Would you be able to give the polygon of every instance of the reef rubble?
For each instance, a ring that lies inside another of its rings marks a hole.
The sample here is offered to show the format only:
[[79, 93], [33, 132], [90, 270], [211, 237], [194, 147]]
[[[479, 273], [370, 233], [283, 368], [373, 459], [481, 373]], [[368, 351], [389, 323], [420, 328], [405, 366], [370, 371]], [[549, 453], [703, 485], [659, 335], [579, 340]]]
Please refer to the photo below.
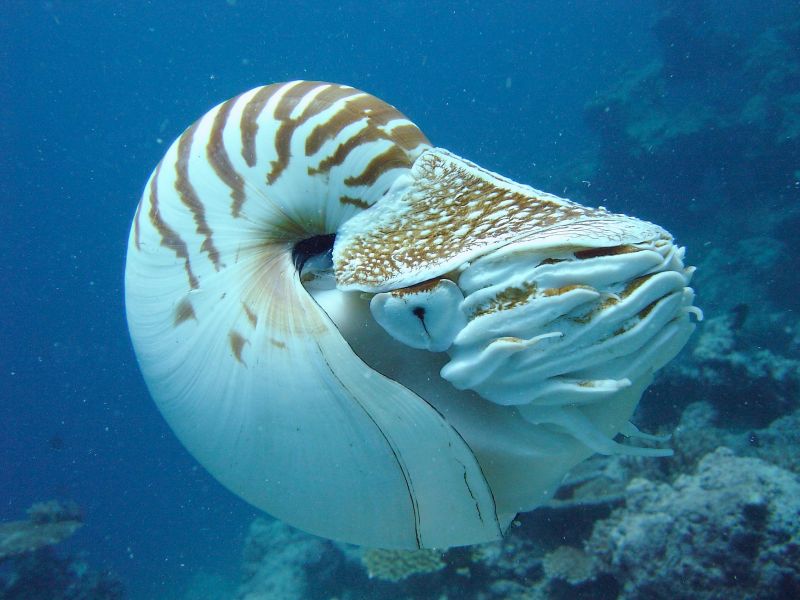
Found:
[[626, 600], [685, 597], [708, 599], [731, 597], [750, 597], [768, 600], [800, 597], [800, 480], [795, 474], [756, 458], [736, 456], [730, 449], [721, 447], [701, 459], [695, 474], [679, 476], [673, 483], [662, 483], [636, 478], [626, 488], [626, 504], [596, 524], [591, 537], [585, 544], [584, 555], [593, 562], [594, 572], [610, 574], [621, 588], [618, 598]]

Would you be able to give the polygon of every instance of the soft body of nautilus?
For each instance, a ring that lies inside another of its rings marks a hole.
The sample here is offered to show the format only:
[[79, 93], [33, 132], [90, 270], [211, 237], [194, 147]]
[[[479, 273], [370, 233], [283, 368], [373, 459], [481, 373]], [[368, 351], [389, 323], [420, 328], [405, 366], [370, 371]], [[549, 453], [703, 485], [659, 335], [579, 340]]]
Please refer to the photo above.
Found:
[[298, 81], [256, 88], [215, 107], [172, 144], [147, 184], [130, 233], [125, 282], [129, 329], [144, 378], [157, 405], [183, 444], [221, 483], [252, 504], [306, 531], [338, 540], [385, 548], [448, 547], [498, 539], [517, 513], [545, 503], [569, 469], [593, 453], [668, 454], [668, 450], [639, 448], [614, 441], [616, 435], [643, 436], [628, 421], [652, 375], [683, 347], [692, 330], [693, 296], [682, 252], [666, 231], [650, 223], [571, 202], [513, 182], [431, 145], [419, 129], [394, 108], [363, 92], [342, 85]]

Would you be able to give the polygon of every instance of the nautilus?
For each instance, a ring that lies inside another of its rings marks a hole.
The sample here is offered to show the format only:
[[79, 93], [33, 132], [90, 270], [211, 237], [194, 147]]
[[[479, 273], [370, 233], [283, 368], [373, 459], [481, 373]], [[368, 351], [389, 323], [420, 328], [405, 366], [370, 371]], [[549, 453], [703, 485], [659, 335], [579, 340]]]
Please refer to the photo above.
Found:
[[570, 469], [593, 453], [670, 454], [658, 445], [637, 446], [623, 438], [650, 438], [629, 421], [652, 375], [683, 348], [699, 315], [689, 283], [693, 269], [683, 265], [684, 251], [663, 228], [642, 220], [583, 205], [516, 183], [430, 143], [421, 130], [393, 107], [358, 89], [330, 83], [296, 81], [256, 88], [218, 105], [192, 125], [171, 145], [147, 182], [130, 231], [125, 277], [126, 310], [130, 334], [144, 379], [161, 413], [189, 452], [221, 483], [249, 503], [307, 532], [337, 540], [381, 548], [441, 548], [498, 540], [518, 514], [546, 503]]

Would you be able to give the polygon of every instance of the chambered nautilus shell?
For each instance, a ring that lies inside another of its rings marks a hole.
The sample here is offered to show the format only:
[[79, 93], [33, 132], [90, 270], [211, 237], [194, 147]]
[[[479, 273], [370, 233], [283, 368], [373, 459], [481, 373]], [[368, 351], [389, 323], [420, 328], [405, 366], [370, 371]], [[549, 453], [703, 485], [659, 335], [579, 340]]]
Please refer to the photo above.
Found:
[[310, 533], [358, 544], [390, 548], [447, 547], [499, 539], [516, 514], [546, 502], [569, 469], [593, 453], [669, 454], [669, 450], [637, 447], [614, 441], [615, 436], [646, 437], [628, 421], [652, 375], [683, 347], [693, 328], [691, 272], [669, 233], [654, 224], [565, 200], [504, 178], [429, 143], [420, 130], [393, 107], [365, 93], [343, 85], [300, 81], [259, 87], [218, 105], [185, 131], [169, 149], [150, 178], [134, 218], [128, 246], [125, 286], [129, 330], [146, 383], [161, 412], [187, 449], [225, 486], [252, 504]]

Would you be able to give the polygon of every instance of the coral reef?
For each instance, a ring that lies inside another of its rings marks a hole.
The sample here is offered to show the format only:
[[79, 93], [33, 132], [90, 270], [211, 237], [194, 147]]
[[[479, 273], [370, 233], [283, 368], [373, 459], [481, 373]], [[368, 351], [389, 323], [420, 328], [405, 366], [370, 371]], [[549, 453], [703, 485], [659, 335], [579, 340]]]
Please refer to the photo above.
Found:
[[795, 451], [800, 447], [800, 410], [779, 418], [763, 429], [754, 428], [741, 431], [734, 431], [714, 426], [717, 420], [716, 411], [709, 402], [697, 402], [688, 406], [675, 432], [675, 456], [669, 465], [669, 472], [675, 474], [691, 470], [703, 456], [721, 446], [729, 447], [738, 455], [758, 458], [800, 475], [800, 452]]
[[[743, 324], [751, 317], [766, 317], [780, 308], [780, 297], [770, 295], [769, 284], [781, 282], [785, 277], [786, 258], [790, 253], [790, 244], [777, 238], [785, 226], [779, 221], [770, 224], [757, 234], [742, 235], [747, 229], [742, 229], [737, 233], [722, 228], [720, 239], [691, 248], [692, 253], [700, 257], [692, 283], [702, 292], [703, 304], [710, 309], [710, 316], [735, 310], [739, 307], [747, 307], [748, 313], [739, 316]], [[724, 226], [727, 220], [723, 217], [717, 220]], [[786, 216], [781, 210], [780, 215]]]
[[545, 555], [542, 562], [545, 578], [564, 581], [571, 585], [576, 586], [594, 579], [597, 574], [596, 564], [593, 558], [580, 549], [570, 546], [559, 546], [559, 547]]
[[0, 561], [8, 557], [23, 554], [60, 542], [74, 534], [82, 525], [82, 517], [76, 505], [72, 504], [62, 504], [56, 501], [34, 503], [27, 511], [30, 519], [0, 523]]
[[0, 567], [0, 597], [4, 600], [122, 600], [125, 596], [123, 585], [115, 575], [106, 571], [98, 571], [91, 568], [85, 561], [75, 557], [60, 558], [49, 547], [14, 557]]
[[800, 172], [796, 158], [800, 153], [800, 54], [796, 51], [800, 40], [800, 9], [779, 26], [757, 28], [745, 34], [726, 30], [711, 14], [710, 2], [663, 1], [664, 11], [654, 27], [662, 55], [651, 63], [636, 67], [586, 104], [585, 120], [598, 137], [597, 155], [586, 160], [596, 165], [593, 174], [583, 176], [609, 205], [624, 212], [631, 204], [657, 222], [681, 222], [680, 237], [689, 245], [692, 260], [701, 259], [695, 282], [700, 304], [712, 317], [741, 303], [768, 315], [800, 309], [794, 270], [787, 267], [787, 259], [800, 253], [800, 205], [795, 201], [800, 187]]
[[790, 251], [786, 243], [772, 237], [731, 238], [728, 248], [711, 246], [698, 266], [693, 282], [701, 292], [706, 317], [681, 358], [667, 365], [650, 391], [655, 397], [668, 398], [673, 402], [644, 402], [638, 417], [645, 427], [675, 423], [687, 404], [703, 398], [715, 408], [715, 426], [741, 429], [766, 427], [774, 419], [790, 414], [800, 406], [800, 322], [795, 311], [769, 298], [764, 281], [778, 282], [787, 277], [786, 258]]
[[[668, 397], [692, 399], [706, 398], [716, 410], [715, 425], [739, 429], [764, 427], [775, 419], [789, 414], [800, 407], [800, 360], [795, 349], [791, 347], [790, 328], [779, 318], [771, 320], [777, 327], [770, 327], [770, 317], [748, 318], [748, 305], [737, 305], [731, 311], [708, 318], [701, 325], [690, 350], [690, 360], [679, 361], [667, 367], [655, 390]], [[664, 413], [644, 417], [653, 422], [664, 421]]]
[[729, 597], [794, 598], [800, 596], [800, 484], [796, 475], [757, 459], [738, 457], [729, 449], [721, 448], [701, 459], [696, 475], [682, 475], [671, 485], [636, 478], [628, 487], [625, 507], [615, 511], [608, 519], [598, 522], [586, 547], [586, 553], [594, 559], [598, 571], [610, 573], [620, 584], [620, 599], [666, 597], [719, 598]]
[[441, 557], [441, 552], [429, 549], [411, 550], [397, 550], [373, 548], [363, 550], [362, 561], [370, 577], [393, 582], [401, 581], [415, 575], [434, 573], [442, 569], [445, 565]]
[[[718, 209], [720, 200], [752, 206], [766, 194], [783, 194], [794, 186], [797, 163], [791, 158], [800, 152], [800, 134], [797, 83], [800, 79], [800, 58], [795, 49], [800, 31], [800, 19], [762, 32], [751, 39], [716, 26], [709, 14], [709, 2], [669, 1], [654, 28], [661, 48], [661, 59], [634, 71], [587, 104], [585, 118], [601, 139], [600, 166], [593, 182], [610, 196], [674, 200], [678, 191], [690, 210], [708, 213]], [[694, 198], [717, 201], [688, 203]]]
[[121, 600], [124, 596], [123, 586], [116, 576], [108, 572], [94, 570], [83, 560], [77, 557], [59, 557], [50, 546], [68, 538], [84, 524], [81, 512], [75, 503], [61, 503], [55, 500], [33, 504], [28, 510], [29, 519], [4, 523], [0, 523], [0, 597], [4, 600]]
[[322, 568], [330, 568], [342, 561], [341, 557], [336, 555], [333, 546], [324, 540], [303, 533], [291, 528], [280, 522], [259, 518], [252, 523], [245, 542], [243, 576], [243, 581], [237, 596], [240, 600], [264, 600], [278, 598], [287, 600], [300, 599], [312, 597], [310, 572]]

